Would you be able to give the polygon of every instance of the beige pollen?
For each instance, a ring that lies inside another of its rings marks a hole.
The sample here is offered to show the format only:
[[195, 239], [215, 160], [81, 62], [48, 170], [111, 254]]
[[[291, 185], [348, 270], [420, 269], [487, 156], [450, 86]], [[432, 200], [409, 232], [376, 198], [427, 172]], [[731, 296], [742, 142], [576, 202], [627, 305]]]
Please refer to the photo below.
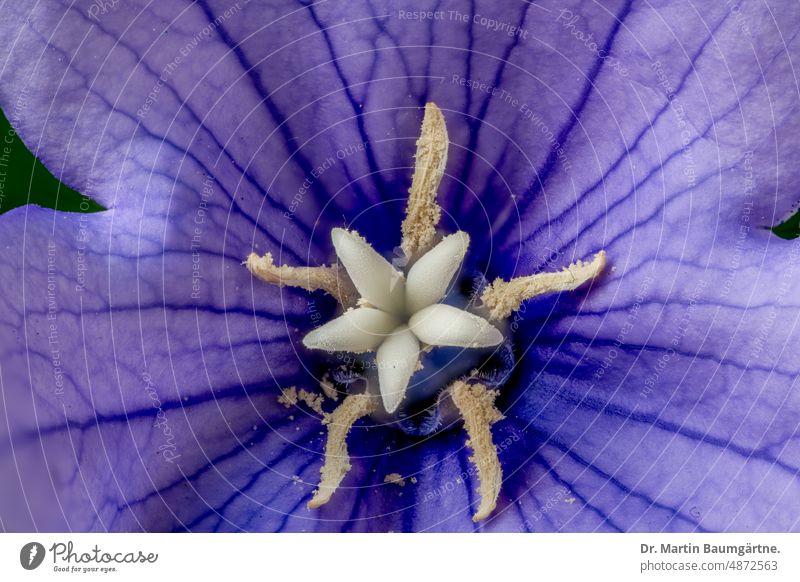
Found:
[[401, 474], [394, 472], [396, 473], [391, 473], [386, 475], [384, 479], [384, 483], [396, 484], [401, 487], [405, 487], [405, 481]]
[[282, 404], [287, 408], [295, 406], [300, 402], [304, 403], [312, 410], [324, 418], [328, 415], [323, 409], [322, 405], [324, 401], [324, 397], [319, 394], [315, 394], [302, 388], [298, 391], [296, 387], [293, 386], [282, 390], [281, 394], [278, 398], [278, 402]]
[[290, 408], [292, 406], [296, 406], [298, 402], [298, 398], [297, 391], [296, 387], [292, 386], [281, 390], [281, 394], [278, 398], [278, 402], [286, 408]]
[[330, 399], [334, 401], [338, 401], [339, 394], [336, 388], [330, 378], [330, 374], [326, 372], [323, 376], [319, 382], [319, 386], [325, 396]]

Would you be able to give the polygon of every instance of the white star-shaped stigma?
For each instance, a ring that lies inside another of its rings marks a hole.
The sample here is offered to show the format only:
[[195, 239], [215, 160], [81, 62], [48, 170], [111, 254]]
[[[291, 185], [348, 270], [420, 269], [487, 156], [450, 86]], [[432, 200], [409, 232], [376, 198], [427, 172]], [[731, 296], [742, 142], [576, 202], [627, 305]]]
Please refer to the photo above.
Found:
[[469, 236], [461, 231], [448, 235], [415, 262], [404, 275], [379, 254], [357, 233], [336, 227], [331, 234], [336, 253], [360, 296], [359, 307], [347, 310], [344, 314], [307, 334], [302, 341], [306, 347], [330, 352], [375, 353], [381, 398], [386, 411], [391, 414], [398, 408], [406, 393], [411, 377], [418, 368], [420, 353], [424, 346], [453, 346], [467, 348], [485, 348], [499, 345], [503, 340], [502, 333], [482, 317], [440, 302], [445, 297], [451, 282], [461, 265], [469, 244]]

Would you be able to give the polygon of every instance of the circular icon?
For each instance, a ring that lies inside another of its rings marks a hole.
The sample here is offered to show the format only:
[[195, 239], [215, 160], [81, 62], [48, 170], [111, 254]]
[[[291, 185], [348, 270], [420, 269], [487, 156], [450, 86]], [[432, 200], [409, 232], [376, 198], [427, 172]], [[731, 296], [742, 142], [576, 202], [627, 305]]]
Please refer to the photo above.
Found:
[[27, 570], [33, 570], [40, 566], [45, 557], [45, 549], [43, 545], [37, 542], [30, 542], [23, 546], [20, 552], [20, 562], [23, 568]]

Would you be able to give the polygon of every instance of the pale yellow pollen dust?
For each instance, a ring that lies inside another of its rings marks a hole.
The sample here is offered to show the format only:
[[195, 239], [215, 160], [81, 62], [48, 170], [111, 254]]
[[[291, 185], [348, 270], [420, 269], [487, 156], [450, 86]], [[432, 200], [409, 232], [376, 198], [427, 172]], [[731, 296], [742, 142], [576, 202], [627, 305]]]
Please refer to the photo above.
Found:
[[288, 409], [292, 406], [296, 406], [298, 402], [298, 398], [297, 391], [296, 387], [292, 386], [281, 390], [281, 394], [278, 398], [278, 402]]
[[319, 386], [325, 396], [330, 399], [334, 401], [338, 401], [338, 397], [339, 395], [337, 390], [333, 383], [330, 379], [330, 375], [326, 372], [323, 376], [319, 382]]
[[282, 390], [281, 396], [278, 397], [278, 402], [282, 404], [287, 408], [295, 406], [300, 402], [304, 403], [312, 410], [324, 418], [327, 413], [323, 410], [322, 405], [324, 401], [323, 395], [315, 394], [304, 389], [297, 390], [294, 386]]
[[395, 484], [401, 487], [405, 487], [405, 480], [400, 473], [391, 473], [386, 475], [384, 479], [384, 483], [388, 483]]

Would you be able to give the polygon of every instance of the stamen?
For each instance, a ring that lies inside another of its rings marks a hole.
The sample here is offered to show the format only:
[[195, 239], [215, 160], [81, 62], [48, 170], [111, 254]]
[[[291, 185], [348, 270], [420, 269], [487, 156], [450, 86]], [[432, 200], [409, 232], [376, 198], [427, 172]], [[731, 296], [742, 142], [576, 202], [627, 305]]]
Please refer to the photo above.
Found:
[[523, 301], [547, 293], [573, 290], [600, 274], [606, 265], [606, 255], [604, 251], [598, 251], [591, 262], [577, 261], [559, 272], [540, 273], [525, 277], [514, 278], [510, 281], [505, 281], [499, 278], [486, 288], [481, 297], [484, 306], [490, 310], [489, 321], [505, 319], [513, 312], [519, 309]]
[[420, 138], [416, 141], [415, 167], [406, 213], [406, 217], [402, 224], [402, 238], [401, 247], [406, 256], [412, 260], [428, 250], [432, 245], [442, 210], [435, 201], [439, 185], [443, 176], [447, 160], [448, 136], [444, 118], [440, 109], [433, 103], [426, 103]]
[[451, 397], [463, 418], [469, 440], [467, 444], [471, 447], [474, 453], [470, 458], [477, 468], [481, 501], [477, 511], [473, 516], [473, 521], [477, 522], [488, 517], [495, 508], [502, 481], [502, 469], [492, 440], [491, 425], [504, 417], [494, 405], [497, 392], [486, 388], [483, 384], [468, 384], [462, 381], [456, 381], [450, 388]]
[[251, 252], [246, 261], [246, 266], [251, 273], [258, 278], [268, 283], [284, 286], [298, 287], [311, 292], [321, 290], [332, 296], [345, 308], [351, 307], [355, 305], [359, 295], [345, 270], [338, 265], [313, 267], [292, 267], [285, 265], [275, 266], [271, 253], [267, 253], [261, 257]]
[[362, 417], [370, 414], [377, 409], [377, 403], [375, 397], [367, 394], [354, 394], [346, 397], [340, 406], [324, 419], [323, 423], [327, 425], [328, 436], [326, 445], [324, 462], [320, 472], [321, 476], [320, 483], [311, 500], [306, 506], [310, 509], [318, 508], [327, 503], [351, 467], [346, 442], [346, 438], [353, 424]]

